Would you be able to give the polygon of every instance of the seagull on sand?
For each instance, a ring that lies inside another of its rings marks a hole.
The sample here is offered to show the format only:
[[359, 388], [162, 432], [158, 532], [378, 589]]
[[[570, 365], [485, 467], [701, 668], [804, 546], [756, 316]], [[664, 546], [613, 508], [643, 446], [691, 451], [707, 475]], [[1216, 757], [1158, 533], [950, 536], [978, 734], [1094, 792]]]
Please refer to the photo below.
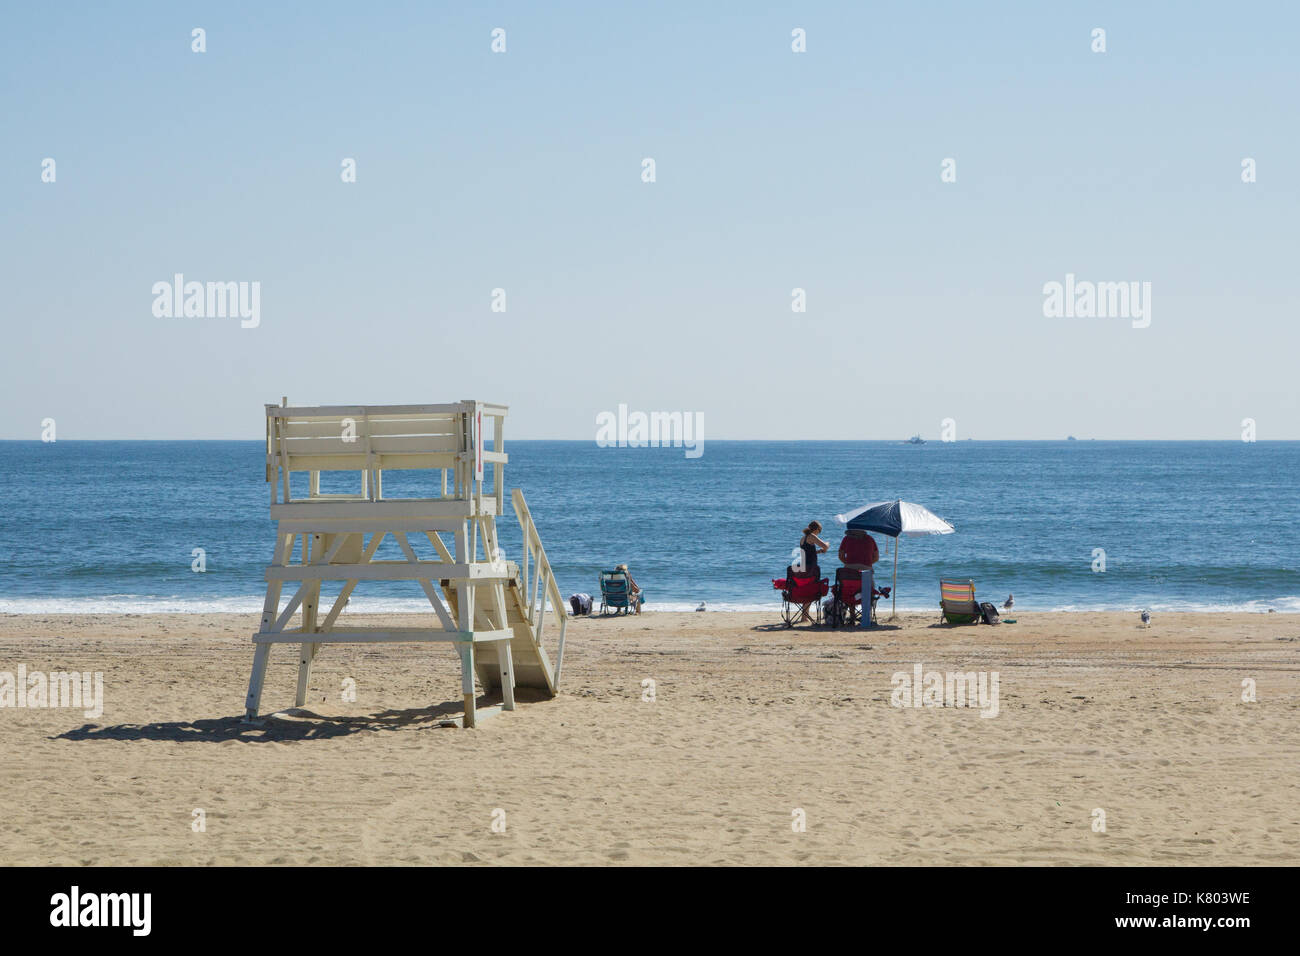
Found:
[[697, 613], [698, 612], [706, 612], [706, 603], [702, 601], [699, 606], [695, 609]]
[[1008, 597], [1002, 606], [1004, 610], [1011, 610], [1014, 605], [1014, 595], [1009, 593]]
[[1143, 625], [1149, 627], [1151, 619], [1151, 616], [1148, 609], [1143, 609], [1140, 615], [1141, 620]]

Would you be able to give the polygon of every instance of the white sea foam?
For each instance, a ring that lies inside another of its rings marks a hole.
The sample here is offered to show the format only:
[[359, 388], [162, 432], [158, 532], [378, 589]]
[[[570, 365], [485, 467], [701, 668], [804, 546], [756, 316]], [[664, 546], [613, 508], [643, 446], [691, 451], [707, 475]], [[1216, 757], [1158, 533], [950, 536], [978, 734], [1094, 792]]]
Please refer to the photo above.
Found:
[[[263, 602], [263, 595], [197, 599], [176, 597], [121, 594], [92, 597], [26, 598], [0, 599], [0, 614], [204, 614], [223, 613], [260, 614]], [[1040, 605], [1018, 599], [1015, 611], [999, 613], [1011, 618], [1018, 612], [1137, 612], [1145, 607], [1153, 613], [1189, 612], [1206, 613], [1300, 613], [1300, 596], [1284, 596], [1272, 601], [1252, 601], [1234, 604], [1217, 602], [1195, 603], [1062, 604]], [[424, 597], [370, 597], [351, 598], [347, 609], [353, 613], [434, 613]], [[779, 599], [769, 602], [706, 602], [706, 613], [779, 613]], [[700, 601], [647, 602], [646, 612], [695, 612]], [[930, 613], [939, 616], [936, 604], [899, 603], [899, 613]], [[877, 605], [878, 614], [891, 610], [887, 601]]]
[[[176, 597], [122, 594], [91, 597], [24, 598], [0, 599], [0, 614], [152, 614], [171, 613], [194, 614], [226, 613], [261, 614], [264, 595], [217, 597], [198, 599]], [[347, 609], [352, 612], [371, 613], [434, 612], [425, 597], [369, 597], [350, 599]]]

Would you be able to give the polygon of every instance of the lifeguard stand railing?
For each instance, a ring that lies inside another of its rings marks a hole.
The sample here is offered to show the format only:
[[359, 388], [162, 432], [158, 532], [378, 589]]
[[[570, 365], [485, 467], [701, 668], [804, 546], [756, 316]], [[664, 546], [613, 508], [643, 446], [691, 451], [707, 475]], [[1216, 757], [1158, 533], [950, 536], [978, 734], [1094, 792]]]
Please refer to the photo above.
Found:
[[[293, 407], [266, 405], [266, 479], [271, 485], [271, 517], [277, 524], [275, 548], [266, 575], [267, 589], [246, 704], [250, 719], [258, 714], [270, 651], [278, 642], [300, 645], [296, 707], [304, 705], [314, 662], [323, 644], [350, 642], [448, 642], [457, 650], [461, 663], [464, 726], [472, 727], [487, 711], [476, 708], [475, 676], [487, 693], [500, 689], [502, 709], [513, 710], [515, 686], [538, 688], [553, 697], [558, 684], [566, 622], [564, 604], [522, 494], [516, 488], [511, 499], [523, 533], [521, 564], [501, 558], [495, 522], [504, 513], [504, 406], [474, 401], [437, 405]], [[415, 581], [437, 617], [437, 626], [359, 627], [339, 623], [356, 587], [378, 581]], [[396, 470], [429, 472], [428, 495], [423, 497], [384, 498], [383, 473]], [[351, 471], [352, 492], [322, 492], [322, 474]], [[375, 556], [387, 538], [400, 548], [403, 560], [381, 560]], [[322, 583], [342, 582], [322, 617]], [[294, 473], [306, 473], [306, 496], [294, 497]], [[492, 490], [484, 495], [486, 467], [492, 466]], [[554, 610], [550, 632], [546, 631], [548, 601]], [[281, 605], [286, 582], [295, 589]]]

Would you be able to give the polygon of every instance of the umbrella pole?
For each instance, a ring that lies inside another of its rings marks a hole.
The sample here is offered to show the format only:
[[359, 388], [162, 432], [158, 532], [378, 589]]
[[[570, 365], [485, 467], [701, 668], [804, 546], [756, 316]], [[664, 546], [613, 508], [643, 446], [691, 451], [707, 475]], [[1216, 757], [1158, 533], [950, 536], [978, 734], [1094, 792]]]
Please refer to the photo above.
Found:
[[895, 536], [894, 555], [893, 580], [891, 591], [891, 597], [893, 603], [891, 613], [891, 620], [896, 619], [896, 590], [898, 550], [899, 538]]

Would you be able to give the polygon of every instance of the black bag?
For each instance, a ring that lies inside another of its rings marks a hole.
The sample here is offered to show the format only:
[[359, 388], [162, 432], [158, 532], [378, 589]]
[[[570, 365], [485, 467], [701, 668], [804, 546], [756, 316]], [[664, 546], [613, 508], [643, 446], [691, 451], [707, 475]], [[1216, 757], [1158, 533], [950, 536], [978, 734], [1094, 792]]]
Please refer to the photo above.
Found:
[[839, 628], [845, 625], [845, 608], [838, 598], [833, 598], [830, 603], [826, 613], [826, 620], [829, 627], [834, 628]]
[[982, 623], [987, 624], [996, 625], [1000, 623], [999, 614], [995, 605], [990, 602], [981, 602], [979, 606]]

